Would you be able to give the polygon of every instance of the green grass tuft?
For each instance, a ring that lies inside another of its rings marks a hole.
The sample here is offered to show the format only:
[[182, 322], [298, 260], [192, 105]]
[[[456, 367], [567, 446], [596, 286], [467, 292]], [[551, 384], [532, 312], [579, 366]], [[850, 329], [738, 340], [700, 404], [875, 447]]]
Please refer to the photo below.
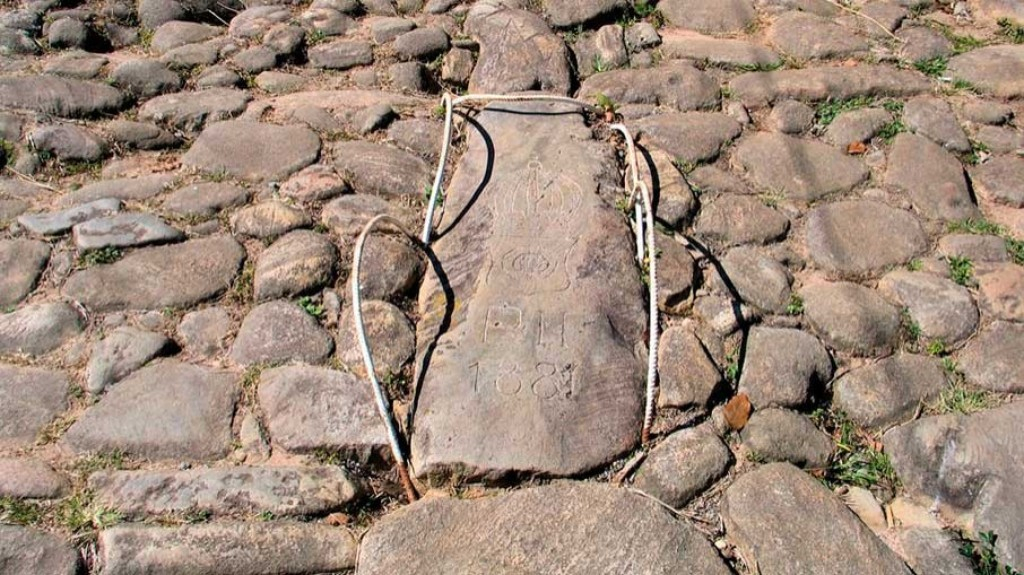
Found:
[[948, 58], [944, 56], [937, 56], [937, 57], [915, 61], [913, 65], [919, 71], [931, 77], [938, 77], [945, 73], [948, 65]]
[[995, 548], [999, 536], [993, 531], [984, 531], [979, 534], [979, 540], [965, 539], [960, 549], [960, 554], [967, 558], [972, 564], [974, 575], [1023, 575], [1010, 566], [1002, 564], [999, 560]]
[[835, 451], [822, 479], [830, 488], [845, 484], [866, 488], [878, 487], [893, 490], [898, 486], [899, 482], [889, 457], [879, 449], [880, 442], [874, 435], [858, 427], [840, 411], [829, 412], [820, 409], [811, 418], [831, 436], [835, 444]]
[[963, 257], [958, 257], [954, 256], [947, 259], [948, 264], [951, 276], [954, 282], [962, 286], [970, 286], [973, 282], [974, 274], [973, 263], [969, 258]]
[[1006, 17], [998, 19], [997, 23], [999, 27], [999, 34], [1015, 44], [1024, 44], [1024, 24], [1012, 20]]
[[838, 101], [830, 99], [819, 104], [816, 111], [816, 118], [818, 123], [822, 126], [827, 126], [833, 122], [837, 116], [844, 112], [872, 105], [875, 102], [873, 98], [866, 96], [860, 96], [852, 98]]

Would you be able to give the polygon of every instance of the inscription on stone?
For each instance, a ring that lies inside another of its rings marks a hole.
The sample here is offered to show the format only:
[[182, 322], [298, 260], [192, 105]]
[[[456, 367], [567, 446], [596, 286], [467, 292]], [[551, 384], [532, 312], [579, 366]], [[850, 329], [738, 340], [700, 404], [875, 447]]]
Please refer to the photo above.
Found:
[[516, 104], [514, 108], [493, 106], [483, 111], [449, 188], [442, 236], [433, 245], [444, 276], [428, 277], [419, 297], [422, 319], [418, 328], [420, 397], [413, 418], [413, 466], [421, 474], [457, 466], [485, 477], [521, 473], [558, 476], [575, 474], [605, 463], [634, 445], [638, 435], [642, 406], [641, 340], [646, 319], [630, 236], [623, 218], [598, 192], [620, 187], [612, 148], [596, 141], [580, 115], [550, 104]]

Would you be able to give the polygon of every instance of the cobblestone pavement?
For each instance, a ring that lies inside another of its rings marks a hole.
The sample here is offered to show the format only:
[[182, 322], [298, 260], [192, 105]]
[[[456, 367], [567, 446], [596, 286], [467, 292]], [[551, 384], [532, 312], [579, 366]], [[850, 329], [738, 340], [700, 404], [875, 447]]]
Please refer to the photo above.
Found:
[[[7, 0], [0, 8], [0, 571], [6, 574], [642, 574], [992, 574], [1024, 571], [1024, 401], [1024, 154], [1024, 3], [1019, 0], [428, 0]], [[399, 235], [375, 233], [366, 245], [361, 282], [367, 326], [377, 366], [406, 440], [419, 501], [406, 501], [357, 347], [350, 296], [353, 245], [365, 222], [384, 213], [418, 231], [440, 149], [444, 93], [544, 92], [589, 101], [599, 113], [555, 103], [490, 104], [456, 115], [454, 148], [430, 258]], [[639, 138], [643, 174], [656, 194], [660, 374], [652, 442], [641, 446], [650, 261], [636, 262], [623, 179], [627, 158], [608, 121], [622, 121]]]

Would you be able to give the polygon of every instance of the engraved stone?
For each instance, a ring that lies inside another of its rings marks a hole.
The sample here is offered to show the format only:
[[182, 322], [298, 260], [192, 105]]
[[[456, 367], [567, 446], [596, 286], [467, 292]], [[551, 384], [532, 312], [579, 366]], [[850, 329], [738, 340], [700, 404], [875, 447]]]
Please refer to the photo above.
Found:
[[417, 374], [422, 386], [413, 422], [412, 451], [414, 468], [420, 475], [457, 468], [489, 480], [512, 474], [575, 475], [603, 464], [635, 446], [641, 422], [643, 392], [640, 345], [646, 320], [641, 286], [626, 222], [610, 203], [620, 187], [612, 148], [596, 142], [580, 116], [567, 106], [547, 104], [491, 106], [479, 115], [467, 151], [453, 177], [434, 247], [441, 273], [429, 271], [420, 295]]

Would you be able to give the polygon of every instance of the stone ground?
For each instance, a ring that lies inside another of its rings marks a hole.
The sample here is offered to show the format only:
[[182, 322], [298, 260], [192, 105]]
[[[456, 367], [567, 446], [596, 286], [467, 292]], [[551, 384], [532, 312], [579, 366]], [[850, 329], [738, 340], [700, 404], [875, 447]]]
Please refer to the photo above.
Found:
[[[1024, 401], [1024, 130], [1024, 1], [853, 0], [840, 6], [827, 0], [477, 0], [35, 0], [0, 8], [0, 571], [5, 574], [668, 573], [1004, 574], [1024, 569]], [[659, 305], [663, 311], [658, 409], [651, 446], [639, 446], [645, 335], [644, 270], [633, 261], [623, 199], [621, 146], [600, 118], [549, 105], [495, 106], [457, 121], [457, 143], [433, 261], [393, 235], [374, 236], [367, 245], [363, 282], [371, 344], [410, 443], [420, 501], [409, 505], [401, 492], [352, 333], [348, 278], [354, 239], [369, 217], [387, 212], [417, 230], [441, 137], [437, 95], [443, 92], [542, 91], [594, 101], [638, 133], [657, 198]]]

